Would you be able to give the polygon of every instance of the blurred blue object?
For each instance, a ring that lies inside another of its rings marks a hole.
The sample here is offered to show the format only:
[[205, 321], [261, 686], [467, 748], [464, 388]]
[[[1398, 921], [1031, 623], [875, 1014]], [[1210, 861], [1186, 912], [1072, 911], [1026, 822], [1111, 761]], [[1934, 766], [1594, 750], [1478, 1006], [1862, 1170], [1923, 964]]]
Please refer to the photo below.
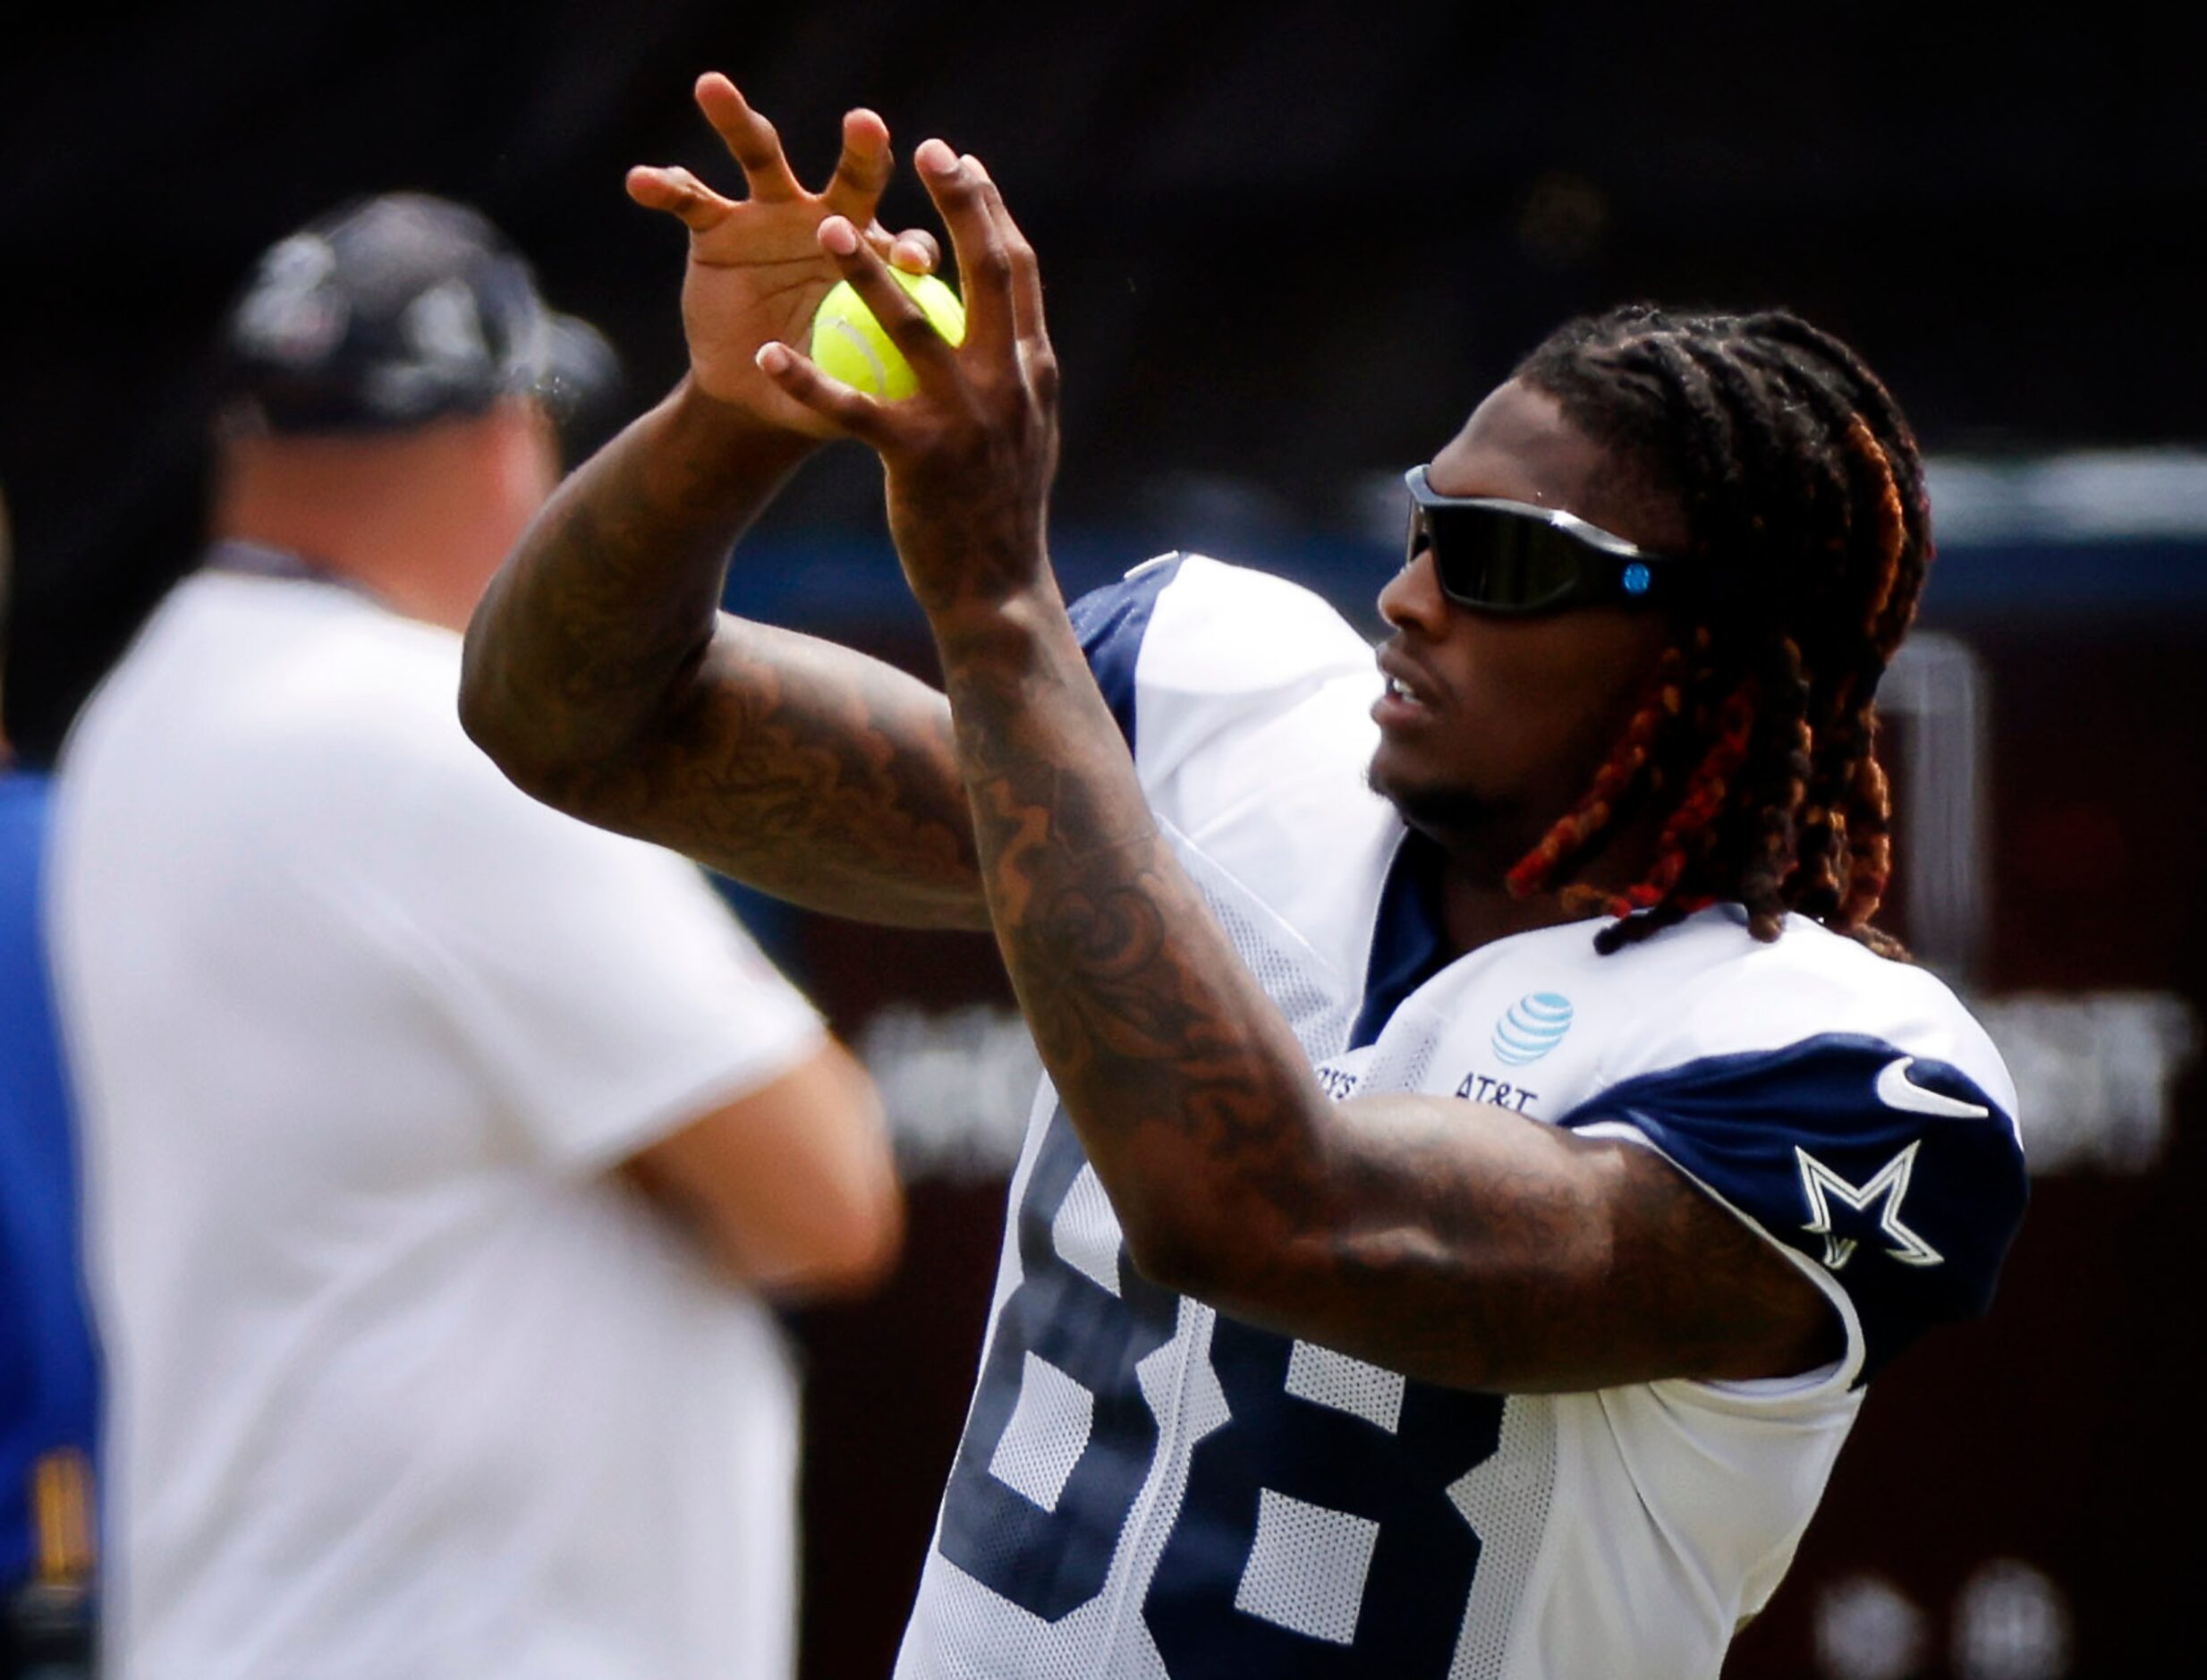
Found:
[[0, 1660], [59, 1658], [62, 1646], [89, 1637], [91, 1525], [89, 1475], [96, 1425], [97, 1366], [79, 1269], [77, 1184], [67, 1093], [51, 1005], [39, 912], [41, 870], [50, 801], [46, 776], [0, 768]]

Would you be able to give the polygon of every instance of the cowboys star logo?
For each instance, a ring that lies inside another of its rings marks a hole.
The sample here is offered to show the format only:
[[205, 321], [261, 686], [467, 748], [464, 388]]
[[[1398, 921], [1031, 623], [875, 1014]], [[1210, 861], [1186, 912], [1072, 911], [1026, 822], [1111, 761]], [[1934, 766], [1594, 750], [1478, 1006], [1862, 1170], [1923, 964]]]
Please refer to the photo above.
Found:
[[1824, 1265], [1835, 1272], [1844, 1268], [1862, 1242], [1872, 1235], [1863, 1221], [1847, 1220], [1857, 1226], [1857, 1235], [1843, 1235], [1834, 1227], [1833, 1205], [1865, 1217], [1881, 1201], [1874, 1228], [1891, 1242], [1883, 1251], [1889, 1257], [1907, 1266], [1928, 1267], [1941, 1264], [1944, 1257], [1902, 1222], [1901, 1213], [1921, 1140], [1912, 1142], [1863, 1184], [1856, 1187], [1798, 1146], [1795, 1147], [1803, 1185], [1812, 1218], [1802, 1229], [1825, 1237]]

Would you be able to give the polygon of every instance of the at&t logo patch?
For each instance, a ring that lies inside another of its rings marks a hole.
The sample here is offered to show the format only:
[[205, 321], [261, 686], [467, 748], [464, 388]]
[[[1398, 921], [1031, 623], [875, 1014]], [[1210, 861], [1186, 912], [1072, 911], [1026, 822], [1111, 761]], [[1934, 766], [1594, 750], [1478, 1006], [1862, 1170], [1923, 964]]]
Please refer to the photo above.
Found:
[[1569, 1031], [1575, 1013], [1568, 998], [1553, 993], [1532, 993], [1510, 1006], [1495, 1026], [1491, 1042], [1495, 1056], [1507, 1065], [1522, 1066], [1541, 1059], [1556, 1048]]

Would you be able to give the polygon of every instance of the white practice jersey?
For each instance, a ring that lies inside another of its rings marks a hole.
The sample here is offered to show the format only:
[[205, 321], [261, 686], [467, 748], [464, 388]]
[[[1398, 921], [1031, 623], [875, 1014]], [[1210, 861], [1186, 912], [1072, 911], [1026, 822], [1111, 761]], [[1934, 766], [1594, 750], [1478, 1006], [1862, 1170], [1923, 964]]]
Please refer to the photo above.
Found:
[[1830, 1297], [1847, 1330], [1845, 1355], [1826, 1370], [1766, 1382], [1663, 1381], [1558, 1396], [1457, 1392], [1235, 1320], [1137, 1274], [1108, 1199], [1053, 1091], [1041, 1090], [1011, 1190], [1007, 1232], [978, 1385], [898, 1667], [900, 1678], [1258, 1676], [1513, 1680], [1716, 1676], [1734, 1627], [1763, 1604], [1787, 1566], [1874, 1370], [1931, 1324], [1982, 1311], [2026, 1194], [2011, 1082], [1982, 1031], [1938, 980], [1796, 917], [1775, 945], [1754, 942], [1737, 907], [1717, 906], [1615, 956], [1597, 956], [1587, 921], [1514, 936], [1447, 962], [1431, 906], [1431, 853], [1365, 785], [1379, 680], [1369, 647], [1321, 601], [1289, 583], [1199, 557], [1167, 556], [1076, 604], [1073, 615], [1154, 807], [1235, 946], [1285, 1012], [1333, 1096], [1410, 1090], [1456, 1096], [1658, 1150], [1772, 1243]]

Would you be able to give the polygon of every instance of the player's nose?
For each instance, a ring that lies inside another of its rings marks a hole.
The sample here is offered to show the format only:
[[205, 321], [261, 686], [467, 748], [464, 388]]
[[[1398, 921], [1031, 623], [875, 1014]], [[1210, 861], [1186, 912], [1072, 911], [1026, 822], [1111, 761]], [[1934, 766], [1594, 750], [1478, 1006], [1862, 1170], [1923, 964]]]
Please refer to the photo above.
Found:
[[1396, 629], [1415, 629], [1429, 636], [1440, 636], [1446, 627], [1450, 605], [1440, 590], [1430, 553], [1420, 552], [1393, 575], [1379, 593], [1377, 606], [1384, 621]]

